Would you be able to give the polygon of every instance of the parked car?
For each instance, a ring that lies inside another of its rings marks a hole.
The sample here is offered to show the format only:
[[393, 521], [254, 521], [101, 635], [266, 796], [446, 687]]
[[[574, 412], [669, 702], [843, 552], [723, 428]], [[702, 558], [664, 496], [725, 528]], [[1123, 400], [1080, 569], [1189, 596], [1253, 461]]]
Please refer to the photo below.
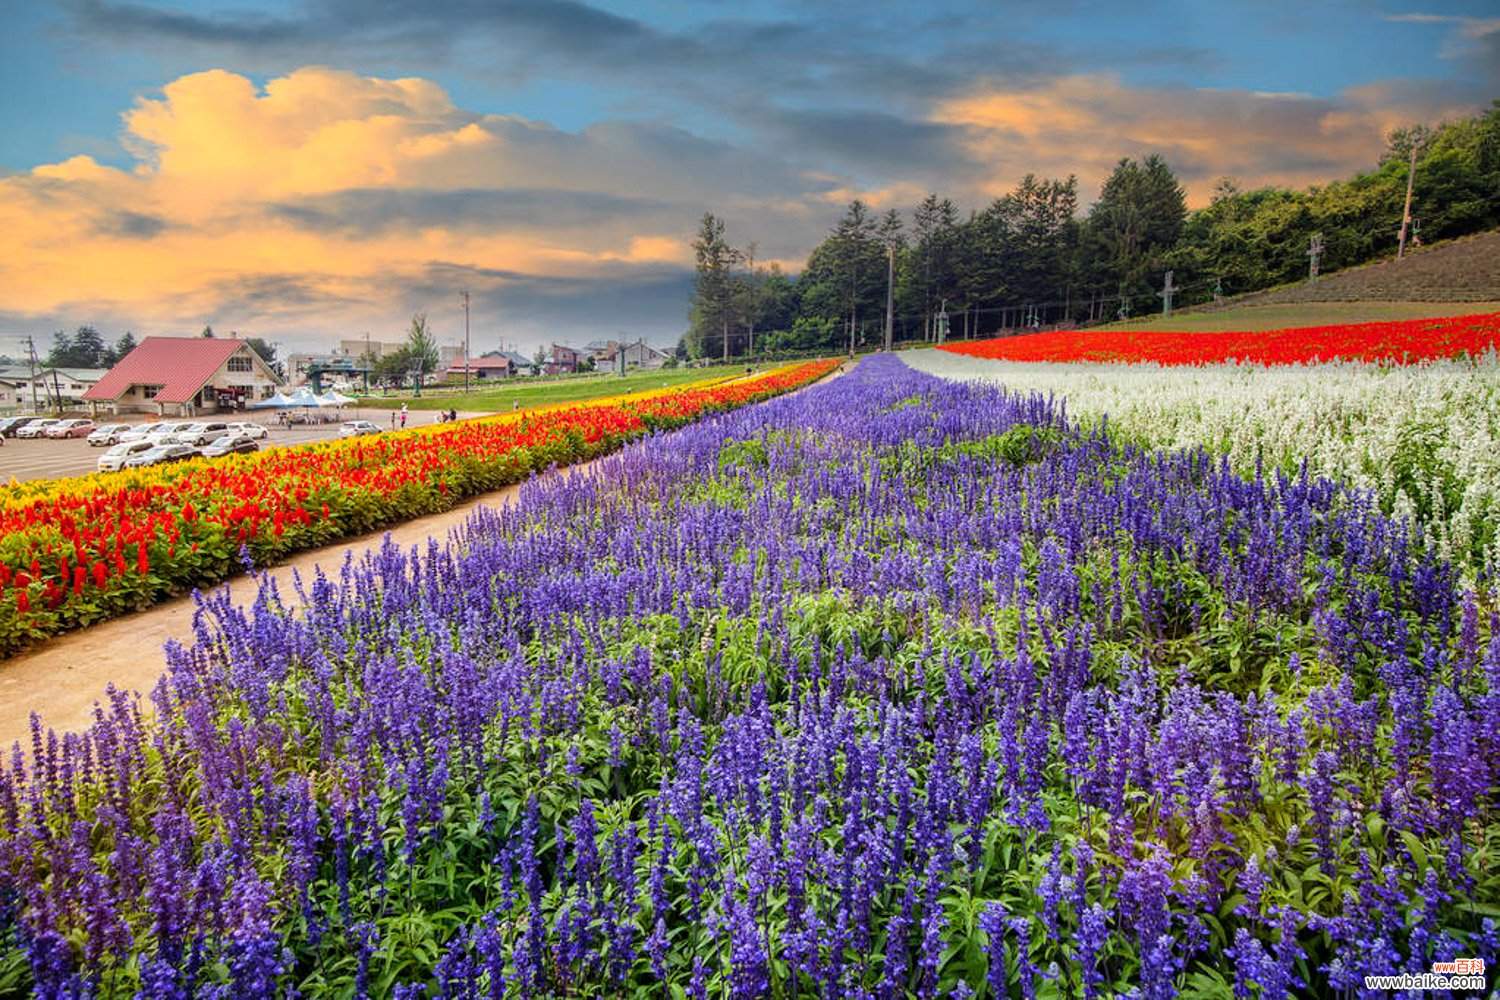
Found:
[[234, 453], [251, 453], [259, 450], [259, 446], [256, 441], [247, 434], [237, 433], [230, 433], [216, 439], [201, 450], [202, 456], [210, 458], [215, 458]]
[[97, 467], [100, 472], [107, 472], [116, 471], [125, 468], [128, 460], [152, 450], [153, 446], [148, 442], [140, 440], [115, 444], [107, 450], [98, 460]]
[[14, 436], [18, 438], [32, 439], [41, 437], [46, 429], [61, 422], [58, 418], [41, 418], [32, 421], [21, 427]]
[[7, 437], [14, 437], [18, 431], [29, 423], [41, 418], [34, 416], [14, 416], [0, 419], [0, 438]]
[[61, 420], [44, 431], [44, 437], [59, 439], [85, 437], [92, 432], [95, 426], [91, 419], [83, 418], [71, 418]]
[[157, 421], [138, 425], [120, 434], [119, 443], [143, 440], [152, 434], [167, 426], [167, 422]]
[[144, 439], [158, 445], [172, 444], [176, 443], [175, 438], [176, 434], [187, 429], [194, 422], [188, 421], [179, 421], [177, 422], [164, 422], [157, 429], [146, 435]]
[[219, 422], [193, 422], [171, 434], [171, 442], [183, 444], [201, 448], [230, 433], [225, 423]]
[[356, 420], [342, 423], [338, 436], [346, 438], [380, 433], [380, 428], [372, 422], [365, 420]]
[[232, 432], [244, 434], [255, 439], [264, 439], [268, 437], [269, 432], [267, 427], [259, 423], [251, 421], [230, 423], [226, 426]]
[[121, 435], [130, 430], [131, 425], [122, 423], [115, 423], [96, 426], [86, 439], [90, 446], [112, 446], [120, 443]]
[[198, 457], [198, 451], [190, 446], [178, 444], [164, 444], [151, 447], [145, 451], [127, 458], [125, 468], [134, 468], [166, 464]]

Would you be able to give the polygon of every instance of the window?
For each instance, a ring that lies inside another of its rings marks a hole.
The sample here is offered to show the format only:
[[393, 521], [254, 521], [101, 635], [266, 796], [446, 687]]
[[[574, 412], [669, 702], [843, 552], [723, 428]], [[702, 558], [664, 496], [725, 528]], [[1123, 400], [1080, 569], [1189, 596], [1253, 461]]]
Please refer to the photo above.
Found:
[[228, 359], [228, 371], [238, 373], [248, 373], [253, 371], [253, 363], [250, 357], [246, 355], [236, 355]]
[[165, 387], [162, 385], [146, 385], [140, 387], [143, 398], [148, 399], [153, 399]]

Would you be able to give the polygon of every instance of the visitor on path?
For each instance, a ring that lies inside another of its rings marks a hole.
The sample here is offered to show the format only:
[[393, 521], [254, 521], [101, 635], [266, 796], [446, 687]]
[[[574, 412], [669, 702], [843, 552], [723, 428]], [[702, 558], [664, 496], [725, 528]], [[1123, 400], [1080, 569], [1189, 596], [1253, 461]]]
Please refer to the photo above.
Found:
[[408, 415], [407, 403], [403, 403], [400, 412], [400, 428], [403, 429], [406, 427]]
[[457, 419], [456, 408], [450, 408], [448, 415], [448, 420], [451, 422], [456, 422]]
[[392, 430], [396, 430], [397, 420], [397, 411], [391, 411], [390, 420]]

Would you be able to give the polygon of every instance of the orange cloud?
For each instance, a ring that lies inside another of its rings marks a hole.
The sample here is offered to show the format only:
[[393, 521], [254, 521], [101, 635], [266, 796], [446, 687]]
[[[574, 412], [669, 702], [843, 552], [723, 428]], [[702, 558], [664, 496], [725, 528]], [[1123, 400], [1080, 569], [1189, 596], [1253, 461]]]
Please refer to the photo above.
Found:
[[[218, 69], [177, 79], [124, 113], [122, 142], [137, 164], [123, 171], [83, 156], [0, 179], [0, 299], [15, 314], [75, 316], [78, 323], [116, 316], [143, 332], [213, 322], [255, 332], [257, 321], [337, 334], [348, 329], [397, 325], [423, 303], [393, 301], [393, 289], [419, 287], [436, 267], [470, 273], [480, 280], [617, 278], [634, 268], [691, 263], [682, 231], [696, 215], [679, 207], [684, 200], [714, 201], [691, 157], [713, 151], [673, 149], [688, 139], [607, 125], [571, 134], [516, 117], [475, 114], [456, 107], [441, 87], [422, 79], [381, 80], [312, 66], [257, 87], [247, 78]], [[247, 287], [280, 291], [239, 302], [240, 315], [224, 315], [225, 302]]]
[[1058, 77], [1033, 87], [986, 83], [936, 105], [935, 120], [964, 129], [971, 156], [987, 165], [979, 184], [990, 197], [1005, 193], [1028, 171], [1054, 176], [1077, 173], [1085, 197], [1095, 191], [1120, 157], [1159, 153], [1180, 174], [1192, 205], [1206, 204], [1216, 178], [1232, 174], [1246, 186], [1270, 184], [1304, 187], [1372, 167], [1384, 148], [1384, 134], [1397, 126], [1474, 112], [1474, 107], [1387, 83], [1349, 89], [1334, 98], [1183, 87], [1134, 87], [1107, 73]]

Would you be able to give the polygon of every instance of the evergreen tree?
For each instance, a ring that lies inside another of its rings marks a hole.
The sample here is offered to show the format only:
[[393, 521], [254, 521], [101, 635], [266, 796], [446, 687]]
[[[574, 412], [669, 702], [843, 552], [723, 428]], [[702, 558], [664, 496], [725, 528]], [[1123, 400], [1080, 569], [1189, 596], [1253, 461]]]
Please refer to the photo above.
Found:
[[54, 335], [54, 342], [45, 363], [50, 367], [75, 368], [105, 368], [112, 365], [110, 353], [98, 331], [90, 325], [81, 326], [71, 335], [59, 330]]
[[690, 311], [690, 327], [685, 339], [685, 346], [690, 357], [704, 357], [712, 353], [715, 345], [721, 347], [723, 359], [727, 362], [730, 352], [730, 330], [735, 312], [736, 290], [732, 271], [742, 255], [726, 240], [724, 220], [706, 212], [701, 220], [699, 233], [693, 244], [696, 260], [694, 287]]
[[956, 281], [954, 264], [959, 224], [958, 209], [952, 201], [930, 192], [915, 209], [913, 230], [914, 246], [912, 265], [913, 281], [922, 312], [924, 340], [934, 337], [934, 319], [944, 299], [954, 293]]
[[413, 315], [405, 349], [407, 355], [408, 369], [416, 372], [419, 376], [428, 374], [437, 368], [440, 357], [435, 341], [427, 327], [427, 318], [424, 312]]
[[1180, 235], [1186, 215], [1185, 193], [1170, 169], [1160, 157], [1153, 154], [1140, 161], [1122, 159], [1103, 186], [1099, 200], [1093, 207], [1088, 218], [1088, 231], [1097, 271], [1123, 299], [1154, 295], [1153, 280], [1161, 269], [1164, 256]]
[[127, 331], [119, 338], [114, 346], [113, 351], [116, 362], [123, 359], [138, 346], [135, 338], [132, 332]]

